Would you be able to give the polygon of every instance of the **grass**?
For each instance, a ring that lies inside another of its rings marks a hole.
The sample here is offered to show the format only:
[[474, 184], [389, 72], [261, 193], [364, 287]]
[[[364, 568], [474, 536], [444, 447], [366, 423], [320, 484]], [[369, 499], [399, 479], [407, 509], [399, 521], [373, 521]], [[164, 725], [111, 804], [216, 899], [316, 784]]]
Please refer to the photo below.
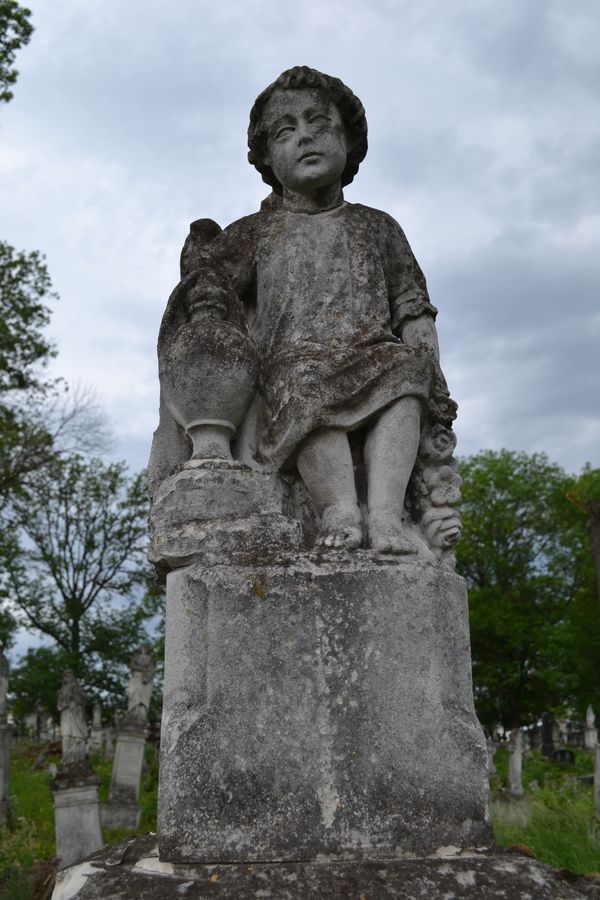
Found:
[[536, 752], [525, 758], [523, 769], [524, 796], [517, 800], [504, 797], [502, 790], [507, 782], [508, 755], [506, 750], [498, 750], [495, 761], [499, 773], [492, 781], [492, 816], [496, 843], [500, 846], [523, 845], [531, 849], [537, 859], [550, 865], [582, 874], [600, 871], [600, 822], [594, 815], [593, 785], [580, 783], [576, 776], [591, 773], [593, 769], [592, 755], [583, 751], [575, 751], [575, 766], [551, 763]]
[[[46, 769], [34, 770], [33, 764], [39, 752], [39, 745], [23, 740], [14, 744], [11, 760], [10, 796], [11, 800], [11, 828], [0, 828], [0, 900], [34, 900], [44, 897], [43, 885], [53, 868], [51, 864], [55, 850], [54, 818], [52, 794], [50, 788], [51, 775]], [[104, 843], [113, 843], [131, 833], [144, 833], [156, 830], [156, 800], [158, 780], [158, 760], [154, 745], [146, 744], [145, 761], [140, 793], [141, 819], [138, 831], [103, 829]], [[107, 799], [113, 762], [102, 755], [92, 755], [90, 760], [93, 770], [102, 780], [99, 792], [101, 802]], [[60, 763], [60, 756], [49, 756], [46, 761]]]

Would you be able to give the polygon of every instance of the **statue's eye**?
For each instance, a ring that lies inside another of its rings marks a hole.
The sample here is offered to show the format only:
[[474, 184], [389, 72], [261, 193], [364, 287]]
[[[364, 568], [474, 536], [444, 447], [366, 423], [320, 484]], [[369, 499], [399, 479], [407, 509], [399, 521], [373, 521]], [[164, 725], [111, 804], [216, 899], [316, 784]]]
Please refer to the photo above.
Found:
[[290, 125], [286, 125], [278, 129], [274, 137], [278, 139], [287, 135], [294, 131], [294, 127]]
[[329, 116], [328, 116], [324, 114], [316, 114], [312, 116], [311, 116], [309, 120], [310, 123], [317, 122], [328, 122], [330, 121]]

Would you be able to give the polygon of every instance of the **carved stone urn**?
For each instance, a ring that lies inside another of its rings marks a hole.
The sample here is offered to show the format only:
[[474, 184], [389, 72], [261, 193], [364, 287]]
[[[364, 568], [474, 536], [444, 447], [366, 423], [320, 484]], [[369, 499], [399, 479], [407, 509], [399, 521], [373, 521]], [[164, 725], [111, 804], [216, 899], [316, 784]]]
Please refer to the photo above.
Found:
[[207, 459], [231, 459], [230, 440], [245, 416], [256, 389], [259, 369], [258, 354], [254, 343], [244, 326], [223, 320], [215, 315], [211, 309], [203, 310], [199, 307], [189, 321], [179, 328], [164, 350], [159, 363], [159, 375], [163, 396], [172, 415], [190, 437], [193, 447], [192, 460]]

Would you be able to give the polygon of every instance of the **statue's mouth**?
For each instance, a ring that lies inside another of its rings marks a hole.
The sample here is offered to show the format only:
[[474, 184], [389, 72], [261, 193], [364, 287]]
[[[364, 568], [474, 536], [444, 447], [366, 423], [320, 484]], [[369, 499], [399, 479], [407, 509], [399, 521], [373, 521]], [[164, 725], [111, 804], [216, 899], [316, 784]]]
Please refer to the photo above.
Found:
[[315, 158], [319, 158], [323, 155], [321, 153], [314, 151], [309, 151], [299, 156], [299, 161], [303, 161], [307, 159]]

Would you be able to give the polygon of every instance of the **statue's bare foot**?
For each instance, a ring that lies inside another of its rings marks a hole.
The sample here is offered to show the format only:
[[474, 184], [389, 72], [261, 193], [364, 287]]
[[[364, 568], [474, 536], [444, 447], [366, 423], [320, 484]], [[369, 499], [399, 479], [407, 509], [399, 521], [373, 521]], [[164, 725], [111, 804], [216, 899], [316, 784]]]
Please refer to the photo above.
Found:
[[382, 553], [391, 553], [401, 555], [417, 554], [419, 549], [417, 543], [399, 517], [395, 515], [374, 514], [369, 517], [369, 543], [371, 548]]
[[363, 536], [361, 512], [357, 507], [350, 509], [334, 506], [330, 506], [324, 510], [321, 519], [321, 525], [317, 545], [325, 548], [350, 550], [357, 549], [361, 545]]

